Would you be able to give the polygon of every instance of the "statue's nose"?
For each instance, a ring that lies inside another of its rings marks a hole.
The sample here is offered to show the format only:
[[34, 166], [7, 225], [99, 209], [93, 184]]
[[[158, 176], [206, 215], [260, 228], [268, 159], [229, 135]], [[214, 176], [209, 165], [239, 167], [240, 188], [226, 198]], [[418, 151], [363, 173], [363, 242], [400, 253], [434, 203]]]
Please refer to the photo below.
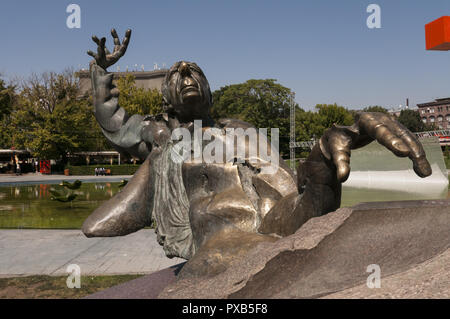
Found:
[[185, 76], [187, 77], [184, 77], [182, 81], [184, 87], [185, 86], [196, 86], [196, 84], [194, 80], [189, 76]]
[[189, 66], [186, 62], [182, 62], [180, 65], [178, 70], [179, 72], [182, 76], [186, 76], [190, 75], [190, 70]]

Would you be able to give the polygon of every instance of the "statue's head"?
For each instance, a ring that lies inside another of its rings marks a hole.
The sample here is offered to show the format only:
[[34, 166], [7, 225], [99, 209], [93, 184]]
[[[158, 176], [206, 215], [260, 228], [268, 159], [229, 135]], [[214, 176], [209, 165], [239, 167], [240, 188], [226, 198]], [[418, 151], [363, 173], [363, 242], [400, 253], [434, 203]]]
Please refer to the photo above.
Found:
[[186, 119], [192, 118], [193, 119], [200, 118], [209, 113], [209, 109], [212, 104], [212, 97], [209, 84], [202, 70], [196, 64], [191, 62], [179, 61], [174, 64], [166, 75], [162, 85], [162, 91], [165, 107], [167, 112], [175, 113], [178, 117]]

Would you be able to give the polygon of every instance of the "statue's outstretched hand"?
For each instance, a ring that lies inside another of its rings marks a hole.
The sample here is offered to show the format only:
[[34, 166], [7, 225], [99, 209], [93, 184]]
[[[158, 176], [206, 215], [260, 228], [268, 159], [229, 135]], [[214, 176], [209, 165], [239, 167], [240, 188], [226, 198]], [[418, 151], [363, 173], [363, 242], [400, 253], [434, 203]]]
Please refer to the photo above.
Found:
[[96, 36], [93, 36], [92, 39], [97, 45], [97, 54], [90, 50], [86, 53], [94, 58], [95, 60], [90, 63], [95, 63], [101, 67], [105, 70], [110, 66], [116, 63], [125, 53], [127, 49], [129, 42], [131, 34], [131, 30], [129, 29], [126, 31], [125, 36], [121, 44], [115, 29], [111, 29], [111, 34], [114, 40], [114, 49], [112, 54], [105, 46], [106, 38], [104, 37], [99, 40]]
[[364, 146], [375, 140], [386, 147], [397, 156], [402, 157], [408, 157], [412, 160], [414, 170], [418, 176], [423, 177], [431, 176], [432, 171], [422, 146], [417, 137], [413, 134], [405, 127], [388, 114], [380, 113], [364, 113], [357, 113], [355, 124], [350, 127], [339, 126], [335, 125], [330, 129], [326, 131], [320, 142], [320, 147], [324, 155], [335, 164], [337, 173], [337, 178], [339, 182], [344, 182], [348, 179], [350, 172], [350, 151]]

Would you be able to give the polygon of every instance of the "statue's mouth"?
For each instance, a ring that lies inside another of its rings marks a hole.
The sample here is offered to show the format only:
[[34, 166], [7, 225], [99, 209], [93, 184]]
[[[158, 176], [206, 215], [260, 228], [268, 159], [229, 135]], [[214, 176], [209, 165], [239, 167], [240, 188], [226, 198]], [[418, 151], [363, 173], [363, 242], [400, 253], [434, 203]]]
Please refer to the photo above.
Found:
[[189, 85], [184, 87], [183, 87], [180, 92], [183, 99], [183, 100], [187, 100], [193, 98], [198, 98], [200, 95], [198, 87], [194, 85]]
[[194, 85], [190, 85], [186, 86], [181, 89], [181, 93], [182, 95], [193, 92], [197, 92], [198, 94], [198, 87]]

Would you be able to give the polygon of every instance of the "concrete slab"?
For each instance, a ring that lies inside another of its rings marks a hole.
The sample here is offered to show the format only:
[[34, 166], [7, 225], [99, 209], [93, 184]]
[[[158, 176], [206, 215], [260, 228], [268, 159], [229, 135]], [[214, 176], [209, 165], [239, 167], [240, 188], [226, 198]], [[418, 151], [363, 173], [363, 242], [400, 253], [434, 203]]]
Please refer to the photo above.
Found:
[[179, 258], [168, 259], [165, 255], [161, 246], [157, 243], [155, 234], [153, 229], [144, 229], [124, 237], [101, 238], [86, 238], [80, 230], [0, 230], [0, 276], [7, 277], [29, 275], [67, 275], [66, 269], [69, 264], [76, 264], [80, 266], [82, 275], [144, 274], [148, 274], [180, 263], [185, 261]]

